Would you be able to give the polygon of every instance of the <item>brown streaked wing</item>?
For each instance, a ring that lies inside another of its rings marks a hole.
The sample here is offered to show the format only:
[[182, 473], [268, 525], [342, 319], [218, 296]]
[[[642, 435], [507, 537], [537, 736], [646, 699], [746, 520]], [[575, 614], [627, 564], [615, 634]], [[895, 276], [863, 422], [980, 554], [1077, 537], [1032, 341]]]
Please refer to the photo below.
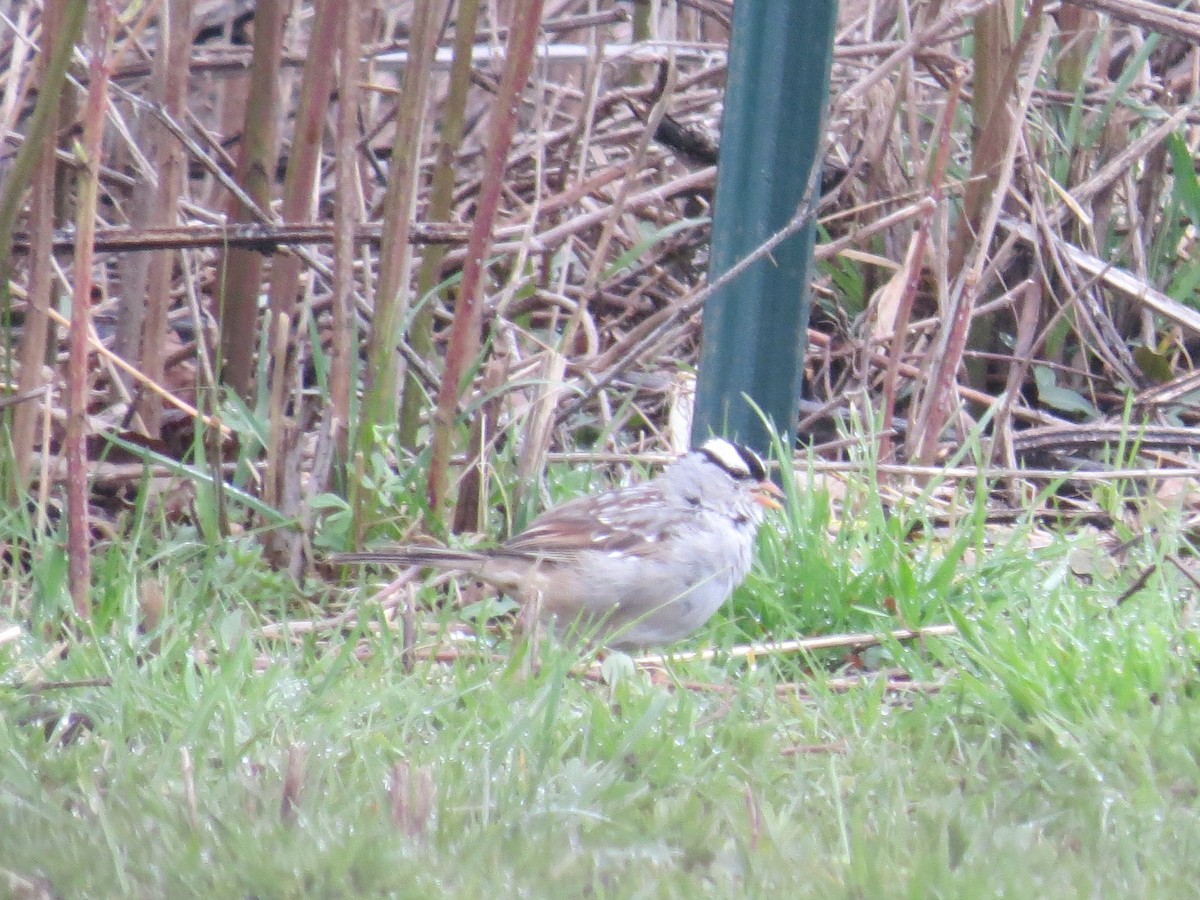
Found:
[[[623, 490], [579, 499], [548, 510], [540, 516], [523, 532], [514, 536], [502, 546], [501, 550], [545, 558], [568, 558], [576, 552], [587, 549], [603, 552], [618, 552], [644, 556], [653, 545], [668, 538], [673, 530], [663, 521], [662, 510], [664, 499], [659, 489], [650, 483]], [[646, 536], [653, 539], [647, 543]]]

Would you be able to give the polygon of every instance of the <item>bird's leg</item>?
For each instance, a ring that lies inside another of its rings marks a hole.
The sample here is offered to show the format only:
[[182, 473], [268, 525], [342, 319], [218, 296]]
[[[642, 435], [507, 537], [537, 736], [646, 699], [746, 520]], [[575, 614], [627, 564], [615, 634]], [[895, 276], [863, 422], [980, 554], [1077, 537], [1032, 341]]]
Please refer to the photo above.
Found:
[[540, 647], [541, 639], [543, 596], [539, 589], [527, 595], [522, 603], [517, 622], [517, 630], [522, 636], [525, 652], [523, 676], [528, 677], [536, 675], [540, 668]]
[[407, 587], [401, 609], [401, 634], [402, 638], [401, 655], [402, 670], [407, 674], [411, 674], [415, 666], [415, 647], [417, 636], [416, 609], [416, 593], [415, 586], [410, 583]]

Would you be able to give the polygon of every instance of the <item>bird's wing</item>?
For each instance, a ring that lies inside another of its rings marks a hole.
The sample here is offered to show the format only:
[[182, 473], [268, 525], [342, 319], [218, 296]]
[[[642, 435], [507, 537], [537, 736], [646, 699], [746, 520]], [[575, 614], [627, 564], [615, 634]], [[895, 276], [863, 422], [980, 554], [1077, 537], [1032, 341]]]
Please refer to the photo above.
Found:
[[526, 530], [512, 537], [499, 548], [497, 552], [533, 556], [546, 560], [569, 559], [581, 550], [645, 555], [654, 544], [669, 539], [674, 530], [668, 518], [663, 515], [664, 498], [661, 489], [652, 482], [642, 485], [578, 499], [550, 509], [537, 518]]

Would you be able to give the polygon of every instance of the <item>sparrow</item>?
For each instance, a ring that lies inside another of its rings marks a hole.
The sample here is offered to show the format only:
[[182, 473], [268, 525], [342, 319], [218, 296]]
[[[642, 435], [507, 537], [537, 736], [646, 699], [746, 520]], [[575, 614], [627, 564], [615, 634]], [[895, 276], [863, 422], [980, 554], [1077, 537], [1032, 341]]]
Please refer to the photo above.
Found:
[[543, 512], [529, 527], [491, 550], [460, 550], [428, 545], [331, 555], [334, 564], [359, 563], [412, 566], [460, 572], [492, 585], [535, 610], [562, 633], [580, 635], [617, 649], [666, 645], [686, 637], [705, 624], [750, 571], [756, 536], [767, 509], [780, 509], [781, 490], [767, 478], [765, 466], [754, 450], [723, 438], [713, 438], [674, 461], [653, 480], [571, 500]]

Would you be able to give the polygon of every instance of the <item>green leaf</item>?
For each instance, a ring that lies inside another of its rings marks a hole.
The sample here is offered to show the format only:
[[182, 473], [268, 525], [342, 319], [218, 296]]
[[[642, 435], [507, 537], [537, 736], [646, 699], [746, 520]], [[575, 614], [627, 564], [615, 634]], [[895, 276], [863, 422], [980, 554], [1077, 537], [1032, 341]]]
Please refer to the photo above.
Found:
[[[108, 442], [117, 446], [138, 457], [146, 464], [155, 464], [178, 476], [190, 479], [196, 483], [197, 487], [213, 487], [213, 476], [208, 472], [198, 467], [182, 463], [172, 458], [124, 440], [111, 432], [101, 432], [100, 436]], [[270, 524], [288, 524], [291, 520], [252, 495], [227, 483], [223, 487], [226, 498], [241, 504], [264, 517]]]
[[602, 280], [606, 280], [632, 265], [657, 243], [678, 232], [692, 227], [708, 223], [710, 219], [705, 217], [683, 219], [661, 228], [652, 230], [646, 233], [643, 238], [615, 259], [603, 272]]
[[1158, 353], [1151, 348], [1142, 346], [1133, 349], [1133, 357], [1143, 375], [1159, 384], [1163, 384], [1172, 380], [1173, 375], [1169, 359], [1166, 355]]
[[621, 652], [612, 652], [601, 662], [601, 676], [606, 684], [613, 686], [633, 676], [636, 672], [636, 668], [631, 657]]
[[323, 493], [313, 497], [310, 501], [310, 507], [314, 509], [332, 509], [342, 511], [350, 509], [349, 505], [345, 499], [338, 495], [330, 493]]
[[227, 651], [234, 649], [241, 640], [246, 630], [246, 625], [242, 612], [238, 610], [234, 610], [222, 617], [218, 627], [219, 644], [221, 648]]
[[1200, 180], [1198, 180], [1191, 152], [1184, 138], [1179, 133], [1168, 135], [1166, 142], [1172, 161], [1174, 181], [1173, 194], [1186, 211], [1193, 224], [1200, 225]]
[[1034, 366], [1034, 375], [1040, 401], [1057, 411], [1071, 413], [1082, 413], [1094, 418], [1100, 418], [1101, 412], [1085, 398], [1077, 392], [1057, 385], [1054, 371], [1045, 366]]

